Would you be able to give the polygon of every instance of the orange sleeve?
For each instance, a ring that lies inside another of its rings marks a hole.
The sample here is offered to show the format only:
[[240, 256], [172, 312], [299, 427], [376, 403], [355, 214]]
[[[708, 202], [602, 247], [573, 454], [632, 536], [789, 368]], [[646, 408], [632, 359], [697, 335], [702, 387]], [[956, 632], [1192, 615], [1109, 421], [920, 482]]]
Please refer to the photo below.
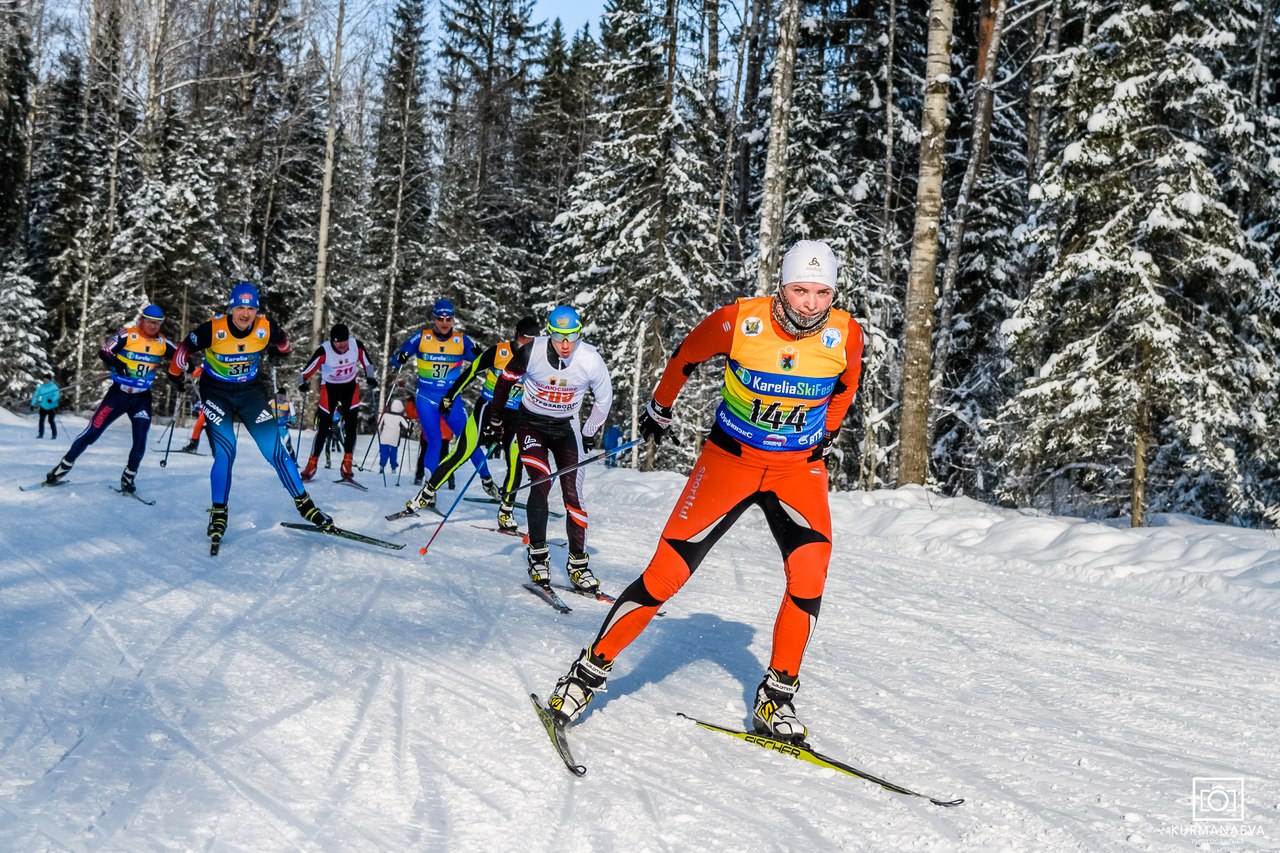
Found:
[[859, 387], [864, 341], [863, 331], [857, 321], [850, 317], [845, 343], [846, 367], [843, 373], [839, 376], [826, 414], [825, 427], [827, 431], [834, 431], [840, 428]]
[[673, 353], [653, 394], [654, 401], [665, 407], [673, 406], [679, 393], [696, 366], [718, 355], [727, 355], [732, 345], [734, 328], [738, 313], [737, 302], [719, 308], [694, 327]]

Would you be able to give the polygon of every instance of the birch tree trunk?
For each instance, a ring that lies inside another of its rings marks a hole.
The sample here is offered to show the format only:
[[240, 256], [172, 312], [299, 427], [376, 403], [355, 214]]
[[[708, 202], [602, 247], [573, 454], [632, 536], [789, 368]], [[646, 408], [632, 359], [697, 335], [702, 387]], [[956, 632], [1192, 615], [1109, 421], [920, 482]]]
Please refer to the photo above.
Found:
[[[409, 123], [412, 119], [412, 87], [405, 85], [400, 117], [402, 121], [399, 158], [397, 174], [396, 201], [391, 238], [391, 262], [387, 274], [386, 314], [384, 325], [383, 350], [384, 357], [390, 362], [391, 338], [394, 322], [399, 270], [401, 234], [404, 215], [410, 138]], [[390, 384], [392, 377], [387, 375], [380, 384], [379, 411]], [[415, 66], [418, 59], [415, 54]]]
[[[754, 127], [754, 117], [759, 100], [764, 50], [770, 22], [770, 0], [752, 0], [751, 18], [755, 23], [749, 32], [746, 51], [746, 70], [740, 122], [749, 128]], [[738, 173], [737, 178], [739, 190], [734, 209], [734, 221], [738, 237], [738, 257], [740, 261], [745, 255], [741, 242], [750, 209], [750, 194], [748, 189], [751, 185], [752, 145], [742, 145], [736, 166]]]
[[[329, 79], [327, 129], [318, 232], [316, 267], [313, 296], [312, 347], [316, 346], [324, 339], [322, 335], [325, 318], [325, 294], [327, 279], [328, 249], [331, 202], [336, 143], [337, 117], [339, 106], [345, 0], [338, 0], [336, 27], [334, 38], [334, 52]], [[380, 385], [378, 412], [382, 411], [385, 386]]]
[[[115, 223], [119, 154], [123, 143], [120, 119], [124, 87], [122, 78], [121, 11], [117, 0], [101, 0], [93, 4], [86, 76], [85, 114], [82, 121], [87, 135], [94, 121], [101, 123], [101, 136], [108, 141], [107, 156], [105, 214], [99, 225], [97, 205], [93, 206], [85, 232], [79, 326], [77, 330], [75, 354], [75, 375], [77, 383], [86, 380], [93, 369], [87, 366], [93, 291], [109, 278], [111, 261], [110, 249]], [[72, 406], [79, 408], [82, 394], [88, 391], [84, 383], [76, 387]]]
[[756, 291], [760, 295], [767, 295], [775, 289], [775, 280], [780, 261], [778, 248], [783, 222], [786, 189], [787, 141], [792, 100], [792, 89], [800, 13], [800, 0], [782, 0], [779, 24], [779, 41], [773, 76], [768, 148], [760, 216], [759, 247], [759, 262]]
[[988, 0], [991, 14], [991, 27], [983, 30], [986, 41], [982, 46], [982, 74], [976, 81], [974, 112], [968, 164], [961, 185], [948, 237], [949, 252], [941, 290], [935, 365], [932, 371], [930, 421], [935, 417], [943, 388], [943, 380], [951, 348], [955, 285], [962, 256], [967, 214], [974, 189], [984, 167], [989, 144], [994, 98], [992, 84], [1007, 8], [1004, 0]]
[[[896, 0], [888, 0], [886, 27], [886, 55], [884, 69], [884, 95], [885, 129], [883, 171], [883, 198], [880, 219], [880, 260], [881, 280], [888, 288], [894, 279], [893, 257], [897, 244], [897, 232], [894, 214], [895, 185], [894, 170], [896, 135], [894, 68], [896, 48], [896, 25], [897, 11]], [[888, 400], [878, 399], [883, 395], [859, 392], [858, 397], [864, 430], [858, 480], [859, 487], [867, 491], [876, 487], [876, 470], [878, 466], [879, 446], [877, 431], [880, 420], [877, 411], [888, 407]], [[888, 318], [882, 315], [877, 325], [882, 329], [889, 328]]]
[[[644, 362], [644, 342], [645, 322], [637, 323], [635, 347], [635, 358], [633, 368], [631, 404], [631, 434], [633, 438], [639, 437], [638, 423], [641, 407], [641, 394], [640, 387], [642, 376], [642, 366]], [[639, 470], [639, 456], [641, 449], [641, 445], [634, 445], [630, 452], [632, 470]]]
[[1263, 93], [1267, 86], [1267, 74], [1270, 58], [1269, 44], [1272, 27], [1277, 11], [1276, 0], [1264, 0], [1262, 7], [1263, 14], [1258, 30], [1255, 66], [1251, 89], [1251, 104], [1256, 107], [1262, 106]]
[[1131, 528], [1145, 526], [1145, 493], [1147, 469], [1146, 458], [1151, 431], [1150, 396], [1151, 381], [1150, 346], [1144, 343], [1139, 347], [1139, 363], [1136, 367], [1141, 374], [1139, 380], [1140, 394], [1135, 413], [1135, 438], [1133, 464], [1134, 464], [1131, 497]]
[[931, 348], [934, 322], [936, 267], [943, 181], [952, 26], [954, 14], [954, 0], [931, 0], [921, 132], [920, 159], [915, 218], [906, 297], [902, 413], [899, 425], [899, 448], [898, 484], [924, 484], [928, 471], [928, 416]]
[[714, 245], [720, 247], [729, 188], [729, 180], [735, 160], [734, 154], [735, 136], [739, 120], [739, 102], [743, 79], [746, 50], [747, 45], [754, 37], [753, 33], [756, 26], [756, 16], [753, 12], [758, 9], [759, 0], [745, 5], [744, 13], [747, 17], [743, 24], [743, 36], [740, 41], [737, 59], [737, 67], [732, 100], [728, 113], [724, 154], [724, 165], [721, 177], [718, 208], [714, 236]]

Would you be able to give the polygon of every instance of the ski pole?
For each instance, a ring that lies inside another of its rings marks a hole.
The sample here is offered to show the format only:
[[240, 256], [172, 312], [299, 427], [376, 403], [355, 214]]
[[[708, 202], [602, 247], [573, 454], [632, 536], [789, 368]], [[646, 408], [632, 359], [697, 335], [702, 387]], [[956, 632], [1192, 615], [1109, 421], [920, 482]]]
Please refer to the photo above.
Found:
[[583, 467], [619, 453], [641, 443], [643, 439], [637, 438], [608, 451], [603, 452], [571, 465], [560, 468], [551, 474], [520, 486], [513, 490], [512, 494], [536, 486], [553, 481], [561, 475]]
[[462, 499], [464, 494], [479, 472], [479, 468], [473, 468], [472, 474], [463, 486], [458, 492], [453, 503], [440, 522], [425, 546], [420, 549], [420, 555], [426, 556], [431, 545]]
[[302, 389], [302, 398], [298, 420], [298, 432], [297, 445], [298, 453], [301, 454], [303, 446], [302, 441], [302, 435], [307, 407], [307, 395], [309, 390], [309, 386]]
[[382, 420], [386, 413], [384, 409], [379, 415], [375, 425], [375, 429], [360, 463], [357, 467], [358, 470], [362, 471], [366, 470], [364, 466], [367, 459], [373, 443], [379, 437]]
[[185, 390], [179, 393], [174, 409], [173, 414], [169, 428], [168, 440], [163, 458], [160, 462], [160, 467], [165, 468], [167, 465], [167, 461], [171, 448], [172, 440], [178, 415], [185, 397]]

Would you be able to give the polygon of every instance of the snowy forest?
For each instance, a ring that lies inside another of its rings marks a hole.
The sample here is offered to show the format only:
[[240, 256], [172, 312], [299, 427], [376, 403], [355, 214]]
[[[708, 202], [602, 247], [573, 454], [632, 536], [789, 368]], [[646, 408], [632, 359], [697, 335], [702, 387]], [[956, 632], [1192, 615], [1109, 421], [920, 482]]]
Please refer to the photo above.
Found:
[[[1280, 265], [1280, 50], [1275, 43], [1279, 0], [930, 0], [611, 0], [599, 22], [574, 33], [535, 17], [532, 0], [408, 0], [347, 7], [345, 0], [93, 0], [65, 6], [38, 0], [0, 0], [0, 387], [9, 405], [23, 406], [42, 373], [51, 370], [79, 410], [96, 403], [96, 347], [149, 301], [162, 305], [171, 338], [223, 309], [232, 281], [258, 282], [267, 313], [292, 335], [298, 367], [334, 322], [347, 322], [381, 362], [447, 296], [480, 347], [508, 337], [517, 318], [564, 302], [577, 307], [614, 374], [614, 420], [630, 431], [672, 349], [709, 310], [736, 297], [773, 292], [781, 252], [796, 238], [828, 240], [842, 261], [837, 305], [854, 313], [867, 335], [861, 390], [833, 454], [833, 487], [865, 489], [914, 483], [988, 502], [1142, 523], [1149, 512], [1178, 512], [1245, 526], [1280, 521], [1280, 340], [1276, 272]], [[675, 409], [681, 441], [631, 463], [675, 469], [688, 464], [718, 400], [719, 365], [694, 374]], [[167, 389], [157, 389], [157, 413], [173, 411]]]

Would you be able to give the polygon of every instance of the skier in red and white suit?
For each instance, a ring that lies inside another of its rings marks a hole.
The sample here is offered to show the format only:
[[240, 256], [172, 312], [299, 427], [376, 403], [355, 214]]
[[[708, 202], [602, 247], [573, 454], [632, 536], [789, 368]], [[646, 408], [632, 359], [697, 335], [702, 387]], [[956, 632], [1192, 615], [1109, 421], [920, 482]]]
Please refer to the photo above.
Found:
[[357, 380], [362, 368], [370, 390], [377, 387], [375, 369], [362, 343], [351, 335], [347, 325], [340, 323], [332, 327], [328, 340], [317, 349], [300, 375], [299, 388], [306, 390], [313, 375], [320, 371], [321, 384], [317, 418], [317, 430], [310, 457], [300, 477], [304, 481], [309, 481], [315, 474], [319, 454], [328, 439], [337, 411], [343, 419], [344, 447], [340, 475], [343, 480], [353, 480], [352, 461], [357, 435], [357, 407], [361, 405], [360, 391]]

